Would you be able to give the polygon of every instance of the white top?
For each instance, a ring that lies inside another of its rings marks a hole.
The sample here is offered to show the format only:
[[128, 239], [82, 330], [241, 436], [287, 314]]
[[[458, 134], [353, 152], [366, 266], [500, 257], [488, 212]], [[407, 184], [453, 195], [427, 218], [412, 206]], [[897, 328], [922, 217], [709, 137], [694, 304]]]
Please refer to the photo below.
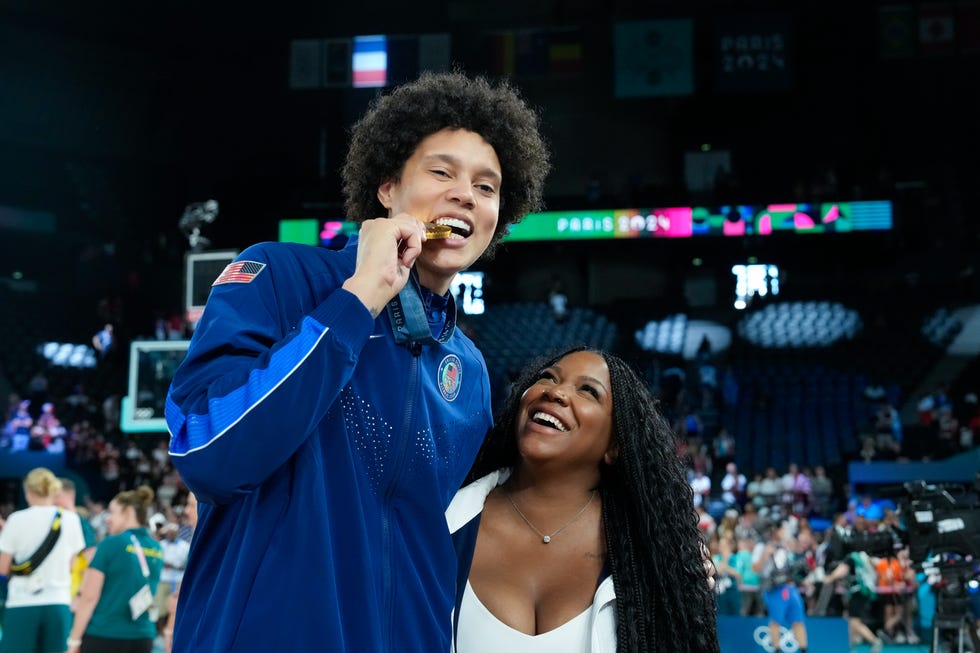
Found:
[[[35, 571], [27, 576], [9, 576], [7, 608], [30, 606], [70, 604], [70, 572], [73, 558], [86, 547], [78, 514], [62, 509], [62, 532], [52, 550]], [[0, 551], [11, 554], [15, 564], [24, 562], [40, 547], [50, 531], [57, 508], [53, 506], [34, 506], [11, 514], [0, 534]]]
[[[617, 649], [616, 628], [616, 600], [612, 576], [607, 576], [599, 585], [593, 598], [593, 603], [587, 611], [585, 632], [577, 635], [583, 639], [578, 647], [571, 646], [563, 640], [563, 646], [524, 650], [563, 652], [567, 650], [592, 653], [615, 653]], [[492, 489], [506, 480], [510, 475], [510, 470], [505, 469], [493, 472], [458, 491], [446, 512], [447, 524], [453, 534], [483, 510], [486, 498]], [[463, 647], [463, 642], [471, 642], [474, 638], [465, 633], [466, 625], [462, 623], [463, 612], [466, 608], [460, 605], [460, 623], [456, 635], [459, 645], [454, 642], [452, 653], [473, 653]], [[492, 639], [493, 649], [484, 646], [482, 650], [509, 653], [515, 653]]]
[[550, 631], [537, 635], [529, 635], [513, 628], [502, 622], [483, 605], [467, 581], [460, 608], [459, 625], [456, 650], [460, 653], [532, 653], [552, 652], [571, 653], [588, 653], [591, 639], [591, 606], [569, 621]]

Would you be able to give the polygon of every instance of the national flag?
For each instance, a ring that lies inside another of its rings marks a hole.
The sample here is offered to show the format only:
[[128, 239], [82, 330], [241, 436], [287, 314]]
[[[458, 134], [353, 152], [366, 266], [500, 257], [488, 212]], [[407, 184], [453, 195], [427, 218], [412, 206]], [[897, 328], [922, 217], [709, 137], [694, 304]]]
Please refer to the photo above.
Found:
[[564, 77], [578, 74], [581, 69], [582, 53], [581, 28], [554, 28], [550, 29], [528, 29], [491, 32], [486, 35], [487, 69], [490, 74], [499, 77], [541, 78], [546, 77]]
[[955, 20], [952, 5], [946, 2], [924, 3], [919, 7], [919, 51], [921, 55], [928, 56], [952, 54], [954, 50], [955, 40]]
[[899, 4], [897, 5], [884, 5], [879, 7], [879, 55], [881, 59], [889, 59], [910, 58], [914, 56], [915, 52], [916, 31], [915, 16], [912, 6], [908, 4]]
[[554, 29], [549, 33], [548, 44], [548, 71], [550, 77], [560, 77], [577, 75], [581, 72], [582, 62], [582, 43], [581, 30], [577, 28]]
[[388, 57], [387, 42], [387, 37], [383, 35], [375, 35], [371, 36], [354, 36], [352, 63], [352, 79], [354, 88], [369, 87], [385, 87], [387, 80]]
[[265, 263], [250, 261], [237, 261], [228, 265], [212, 284], [214, 286], [229, 283], [249, 283], [266, 267]]

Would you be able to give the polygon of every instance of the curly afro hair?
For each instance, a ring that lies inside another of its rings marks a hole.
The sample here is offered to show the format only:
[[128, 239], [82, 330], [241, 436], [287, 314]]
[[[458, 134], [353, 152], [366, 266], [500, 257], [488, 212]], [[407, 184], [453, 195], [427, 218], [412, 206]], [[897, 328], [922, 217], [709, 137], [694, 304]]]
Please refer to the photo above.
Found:
[[413, 82], [406, 84], [375, 100], [366, 113], [352, 128], [351, 141], [342, 173], [345, 208], [350, 220], [358, 222], [387, 214], [377, 198], [377, 189], [383, 182], [399, 180], [404, 165], [424, 138], [443, 129], [464, 129], [481, 135], [494, 149], [500, 163], [503, 176], [498, 224], [485, 256], [490, 257], [509, 226], [519, 221], [528, 213], [541, 210], [544, 181], [550, 169], [549, 149], [540, 133], [538, 116], [506, 81], [492, 84], [482, 77], [471, 78], [459, 72], [443, 73], [426, 72]]

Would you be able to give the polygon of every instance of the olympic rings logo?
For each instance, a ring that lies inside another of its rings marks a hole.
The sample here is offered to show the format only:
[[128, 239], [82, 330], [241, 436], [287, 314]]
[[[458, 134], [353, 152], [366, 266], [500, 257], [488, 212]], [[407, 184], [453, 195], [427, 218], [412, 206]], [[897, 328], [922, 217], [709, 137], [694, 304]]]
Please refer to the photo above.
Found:
[[[784, 627], [780, 626], [779, 643], [779, 651], [787, 653], [796, 653], [800, 648], [791, 630]], [[758, 645], [768, 653], [775, 653], [776, 649], [772, 644], [770, 630], [769, 626], [759, 626], [753, 632], [753, 639]]]

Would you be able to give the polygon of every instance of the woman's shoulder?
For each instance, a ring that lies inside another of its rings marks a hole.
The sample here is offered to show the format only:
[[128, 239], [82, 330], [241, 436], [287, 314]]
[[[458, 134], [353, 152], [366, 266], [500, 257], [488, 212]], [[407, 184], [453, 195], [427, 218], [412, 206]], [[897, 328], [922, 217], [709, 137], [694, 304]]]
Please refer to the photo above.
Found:
[[493, 489], [506, 480], [510, 475], [510, 470], [505, 468], [498, 470], [476, 480], [458, 491], [446, 511], [446, 516], [450, 531], [455, 532], [471, 520], [482, 511], [487, 497]]

